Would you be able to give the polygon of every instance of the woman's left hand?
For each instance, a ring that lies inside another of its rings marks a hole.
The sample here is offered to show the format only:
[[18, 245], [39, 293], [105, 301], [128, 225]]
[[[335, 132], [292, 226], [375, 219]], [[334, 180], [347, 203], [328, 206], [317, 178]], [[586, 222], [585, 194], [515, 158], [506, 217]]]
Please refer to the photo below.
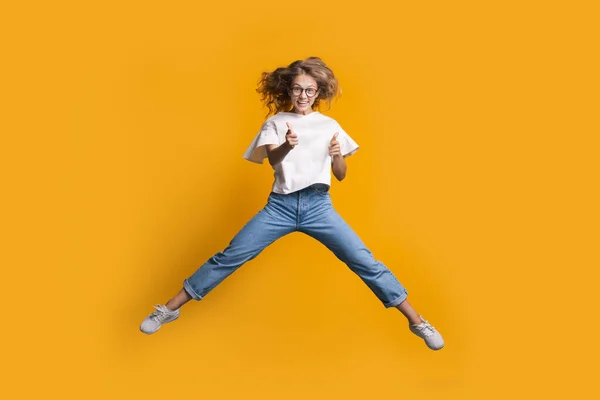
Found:
[[338, 132], [336, 132], [330, 142], [329, 150], [329, 154], [332, 158], [336, 157], [340, 157], [342, 156], [341, 152], [341, 148], [339, 143], [337, 140]]

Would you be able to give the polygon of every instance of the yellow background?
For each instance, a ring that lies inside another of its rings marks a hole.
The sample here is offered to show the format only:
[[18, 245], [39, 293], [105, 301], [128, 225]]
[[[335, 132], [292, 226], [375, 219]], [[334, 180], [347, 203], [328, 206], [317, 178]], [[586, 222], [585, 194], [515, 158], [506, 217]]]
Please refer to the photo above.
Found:
[[[362, 4], [336, 0], [323, 2], [66, 2], [21, 2], [0, 7], [2, 47], [1, 85], [3, 273], [2, 282], [2, 393], [6, 399], [60, 398], [353, 399], [378, 398], [407, 399], [573, 398], [596, 393], [599, 242], [598, 187], [598, 10], [589, 2], [467, 2], [369, 2]], [[362, 148], [348, 160], [348, 179], [331, 187], [334, 204], [374, 253], [407, 287], [412, 304], [443, 333], [447, 346], [435, 353], [409, 332], [399, 311], [384, 308], [366, 286], [318, 242], [299, 234], [284, 237], [227, 279], [202, 301], [184, 306], [180, 320], [147, 337], [137, 327], [155, 303], [163, 303], [180, 289], [183, 280], [227, 242], [265, 203], [273, 177], [269, 166], [248, 163], [241, 158], [267, 113], [254, 90], [261, 72], [313, 55], [322, 57], [338, 75], [344, 95], [325, 113], [337, 119]]]

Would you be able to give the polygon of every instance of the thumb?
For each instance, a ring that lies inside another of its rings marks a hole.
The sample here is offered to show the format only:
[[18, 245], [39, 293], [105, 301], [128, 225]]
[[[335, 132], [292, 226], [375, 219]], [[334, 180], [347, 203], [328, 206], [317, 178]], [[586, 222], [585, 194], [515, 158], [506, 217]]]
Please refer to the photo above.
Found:
[[333, 142], [334, 141], [337, 139], [339, 133], [337, 132], [336, 132], [333, 137], [331, 141]]
[[287, 128], [288, 126], [289, 131], [291, 131], [291, 133], [294, 133], [292, 125], [288, 122], [286, 122]]

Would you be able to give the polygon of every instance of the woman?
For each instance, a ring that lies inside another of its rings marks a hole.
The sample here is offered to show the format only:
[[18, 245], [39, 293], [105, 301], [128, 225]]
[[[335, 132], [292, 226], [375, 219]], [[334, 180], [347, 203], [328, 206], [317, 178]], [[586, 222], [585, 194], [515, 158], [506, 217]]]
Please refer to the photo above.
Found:
[[347, 171], [346, 158], [358, 150], [358, 145], [335, 120], [318, 112], [321, 100], [330, 103], [338, 94], [338, 83], [332, 71], [320, 58], [311, 57], [262, 75], [257, 91], [262, 95], [262, 101], [269, 108], [268, 118], [244, 155], [247, 160], [260, 163], [267, 157], [275, 172], [275, 180], [266, 206], [248, 222], [232, 240], [225, 250], [214, 255], [191, 276], [185, 280], [182, 290], [165, 304], [155, 306], [156, 310], [143, 321], [140, 328], [146, 334], [154, 333], [165, 323], [179, 318], [180, 307], [192, 299], [200, 300], [216, 286], [243, 264], [257, 256], [264, 248], [283, 236], [293, 232], [302, 232], [320, 241], [361, 278], [386, 307], [396, 307], [408, 319], [410, 331], [423, 339], [430, 349], [439, 350], [445, 345], [441, 335], [413, 309], [407, 299], [407, 292], [387, 267], [375, 259], [370, 251], [334, 209], [328, 192], [331, 181], [331, 172], [339, 182], [345, 178]]

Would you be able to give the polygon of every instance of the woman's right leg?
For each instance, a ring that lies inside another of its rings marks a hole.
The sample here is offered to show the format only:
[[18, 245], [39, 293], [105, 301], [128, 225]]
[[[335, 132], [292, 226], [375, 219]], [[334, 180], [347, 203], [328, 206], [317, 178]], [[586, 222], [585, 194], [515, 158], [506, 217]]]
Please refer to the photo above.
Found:
[[254, 258], [266, 247], [278, 239], [298, 229], [297, 228], [296, 213], [294, 207], [296, 205], [291, 196], [271, 193], [264, 208], [249, 221], [236, 235], [225, 250], [214, 255], [191, 276], [184, 281], [184, 288], [165, 305], [171, 310], [176, 310], [191, 299], [200, 300], [211, 290], [242, 265]]
[[165, 305], [169, 310], [174, 310], [178, 309], [187, 302], [192, 299], [192, 298], [187, 292], [183, 287], [178, 294], [174, 297], [169, 300]]
[[184, 288], [163, 306], [155, 306], [156, 310], [145, 319], [140, 327], [143, 332], [149, 334], [156, 332], [162, 324], [173, 321], [179, 317], [179, 308], [191, 299], [200, 300], [228, 276], [245, 263], [256, 257], [263, 249], [276, 240], [292, 232], [297, 229], [295, 213], [286, 206], [292, 202], [284, 196], [272, 193], [265, 207], [248, 222], [236, 235], [225, 250], [214, 255], [191, 276], [184, 281]]
[[226, 248], [209, 259], [188, 278], [184, 280], [184, 288], [187, 295], [181, 293], [173, 298], [174, 307], [180, 302], [186, 302], [188, 295], [191, 299], [200, 300], [206, 296], [210, 291], [241, 266], [255, 257], [266, 247], [278, 239], [296, 230], [296, 222], [279, 215], [272, 207], [271, 196], [268, 204], [239, 231]]

